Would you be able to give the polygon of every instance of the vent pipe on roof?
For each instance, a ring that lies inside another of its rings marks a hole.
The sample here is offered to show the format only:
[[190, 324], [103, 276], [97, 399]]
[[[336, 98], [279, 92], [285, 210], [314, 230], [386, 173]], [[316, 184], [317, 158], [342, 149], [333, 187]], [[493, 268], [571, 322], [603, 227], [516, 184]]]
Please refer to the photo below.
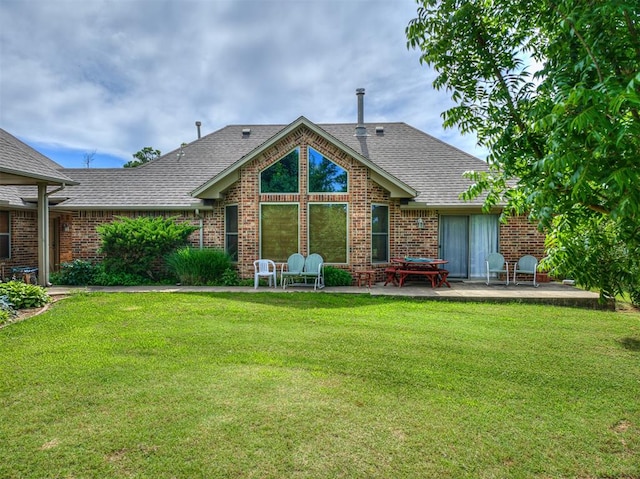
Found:
[[195, 123], [197, 130], [197, 138], [200, 139], [201, 137], [201, 131], [200, 126], [201, 128], [201, 123], [200, 121], [196, 121]]
[[359, 137], [362, 136], [367, 136], [367, 132], [366, 128], [364, 124], [364, 101], [365, 89], [363, 88], [356, 89], [358, 112], [358, 122], [356, 126], [355, 132], [355, 136]]

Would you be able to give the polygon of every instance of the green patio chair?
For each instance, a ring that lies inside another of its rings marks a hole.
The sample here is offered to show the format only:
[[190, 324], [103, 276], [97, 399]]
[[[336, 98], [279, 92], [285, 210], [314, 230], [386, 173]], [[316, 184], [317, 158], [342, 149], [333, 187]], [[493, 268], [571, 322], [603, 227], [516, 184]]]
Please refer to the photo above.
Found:
[[490, 285], [490, 278], [492, 274], [506, 274], [506, 285], [509, 286], [509, 276], [508, 263], [502, 254], [495, 252], [489, 254], [486, 258], [486, 285]]
[[292, 284], [295, 279], [301, 277], [304, 267], [305, 263], [305, 259], [303, 255], [299, 253], [295, 253], [290, 255], [286, 263], [283, 263], [281, 267], [281, 285], [283, 289], [286, 289], [287, 284]]
[[519, 284], [517, 281], [517, 274], [528, 274], [533, 276], [533, 281], [532, 283], [534, 287], [538, 287], [537, 278], [536, 279], [538, 260], [534, 256], [526, 255], [521, 257], [518, 261], [514, 266], [513, 282], [517, 285]]
[[321, 255], [313, 253], [306, 258], [302, 274], [306, 284], [307, 280], [313, 279], [314, 283], [314, 290], [320, 289], [324, 287], [324, 261]]

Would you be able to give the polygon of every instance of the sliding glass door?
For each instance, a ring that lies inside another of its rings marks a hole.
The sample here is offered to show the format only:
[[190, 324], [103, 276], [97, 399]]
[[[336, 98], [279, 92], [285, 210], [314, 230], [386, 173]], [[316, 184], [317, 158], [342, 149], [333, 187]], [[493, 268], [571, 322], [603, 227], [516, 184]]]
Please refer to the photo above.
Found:
[[460, 278], [472, 278], [483, 277], [485, 272], [485, 258], [489, 253], [498, 251], [498, 217], [494, 215], [442, 215], [440, 219], [440, 241], [442, 258], [448, 261], [446, 268], [450, 271], [449, 277]]

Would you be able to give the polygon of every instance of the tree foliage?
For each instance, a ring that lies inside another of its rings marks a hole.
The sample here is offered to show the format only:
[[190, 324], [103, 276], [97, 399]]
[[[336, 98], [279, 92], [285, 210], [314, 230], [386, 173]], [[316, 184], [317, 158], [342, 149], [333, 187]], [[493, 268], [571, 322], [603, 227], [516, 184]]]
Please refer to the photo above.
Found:
[[124, 168], [131, 168], [139, 166], [147, 163], [157, 158], [161, 155], [161, 151], [148, 146], [135, 153], [132, 155], [134, 159], [130, 161], [123, 165]]
[[[421, 50], [421, 61], [435, 68], [437, 75], [433, 86], [449, 91], [456, 105], [442, 114], [445, 126], [476, 134], [480, 145], [488, 149], [489, 173], [469, 172], [475, 184], [462, 196], [470, 198], [486, 192], [486, 208], [498, 203], [507, 203], [507, 212], [527, 213], [549, 232], [547, 267], [557, 274], [571, 273], [580, 285], [600, 287], [603, 298], [636, 288], [639, 282], [640, 202], [640, 3], [635, 0], [542, 0], [535, 2], [520, 0], [418, 0], [417, 16], [406, 28], [408, 46]], [[604, 232], [611, 249], [626, 259], [603, 267], [611, 258], [593, 242], [602, 241]]]

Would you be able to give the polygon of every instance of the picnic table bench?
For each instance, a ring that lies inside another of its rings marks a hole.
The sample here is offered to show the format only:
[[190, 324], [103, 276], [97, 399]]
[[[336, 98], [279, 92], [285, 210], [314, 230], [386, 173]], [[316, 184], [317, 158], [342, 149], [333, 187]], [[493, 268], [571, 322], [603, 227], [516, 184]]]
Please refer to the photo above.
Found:
[[450, 286], [449, 282], [447, 281], [448, 271], [443, 269], [431, 270], [422, 270], [414, 269], [406, 270], [400, 269], [396, 271], [399, 278], [398, 280], [400, 288], [403, 286], [408, 276], [415, 275], [426, 276], [430, 281], [433, 288], [438, 287], [445, 283], [449, 288]]

